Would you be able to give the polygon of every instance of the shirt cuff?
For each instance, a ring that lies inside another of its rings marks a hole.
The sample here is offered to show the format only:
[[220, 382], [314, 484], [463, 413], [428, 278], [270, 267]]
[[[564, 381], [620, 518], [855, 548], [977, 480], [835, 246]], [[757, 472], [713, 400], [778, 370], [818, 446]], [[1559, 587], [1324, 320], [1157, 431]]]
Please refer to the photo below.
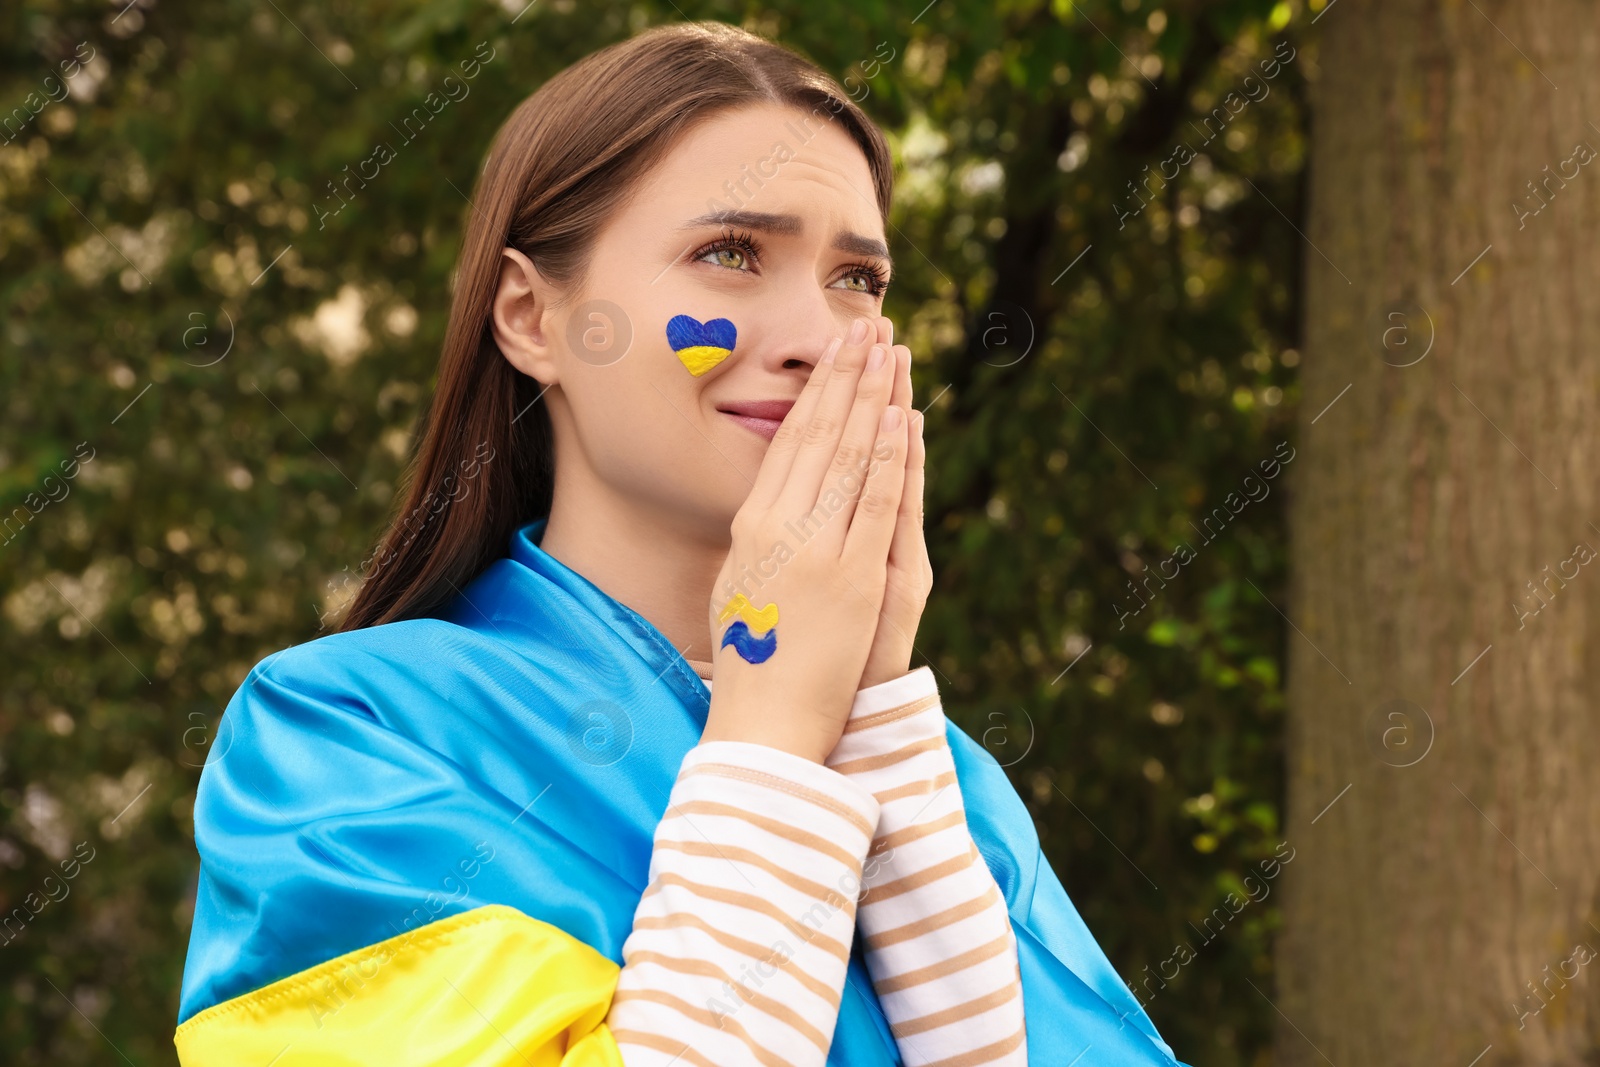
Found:
[[1026, 1065], [1025, 1029], [1017, 952], [1005, 901], [971, 837], [946, 732], [947, 725], [931, 667], [924, 666], [903, 676], [857, 692], [843, 736], [825, 764], [871, 792], [881, 804], [877, 832], [864, 869], [858, 916], [868, 970], [907, 1067], [950, 1061], [1015, 1066]]
[[880, 805], [869, 791], [823, 765], [775, 748], [749, 742], [715, 741], [698, 745], [685, 756], [654, 839], [647, 887], [635, 912], [634, 928], [623, 945], [624, 963], [607, 1020], [627, 1067], [667, 1067], [691, 1048], [713, 1063], [784, 1062], [800, 1067], [822, 1067], [830, 1047], [853, 938], [863, 861], [876, 829]]

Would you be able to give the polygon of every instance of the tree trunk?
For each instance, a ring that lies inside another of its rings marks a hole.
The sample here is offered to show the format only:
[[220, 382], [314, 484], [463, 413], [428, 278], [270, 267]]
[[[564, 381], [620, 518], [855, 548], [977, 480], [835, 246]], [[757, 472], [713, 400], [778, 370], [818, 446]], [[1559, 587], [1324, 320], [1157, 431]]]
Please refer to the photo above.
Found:
[[1320, 14], [1307, 239], [1307, 294], [1299, 457], [1291, 469], [1291, 589], [1267, 592], [1288, 616], [1288, 844], [1276, 989], [1259, 985], [1278, 1010], [1274, 1066], [1595, 1064], [1600, 1026], [1600, 714], [1600, 656], [1588, 631], [1600, 612], [1600, 516], [1592, 457], [1600, 451], [1600, 247], [1600, 16], [1589, 0], [1339, 0]]

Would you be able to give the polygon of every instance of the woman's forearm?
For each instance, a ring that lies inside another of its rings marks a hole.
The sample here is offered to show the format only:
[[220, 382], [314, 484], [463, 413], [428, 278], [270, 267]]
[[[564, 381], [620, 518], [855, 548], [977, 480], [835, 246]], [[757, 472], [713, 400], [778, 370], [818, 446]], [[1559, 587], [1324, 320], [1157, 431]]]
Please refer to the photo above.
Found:
[[628, 1067], [643, 1065], [751, 1063], [821, 1067], [831, 1044], [853, 936], [862, 866], [877, 822], [878, 804], [869, 792], [822, 765], [765, 745], [717, 740], [699, 745], [686, 756], [655, 838], [648, 883], [623, 950], [624, 963], [607, 1021]]
[[945, 734], [945, 721], [932, 671], [926, 667], [858, 693], [845, 733], [826, 764], [875, 797], [881, 806], [877, 830], [862, 876], [866, 891], [860, 901], [858, 919], [877, 995], [908, 1067], [924, 1067], [949, 1060], [966, 1064], [1025, 1065], [1027, 1054], [1016, 945], [1004, 899], [972, 839]]

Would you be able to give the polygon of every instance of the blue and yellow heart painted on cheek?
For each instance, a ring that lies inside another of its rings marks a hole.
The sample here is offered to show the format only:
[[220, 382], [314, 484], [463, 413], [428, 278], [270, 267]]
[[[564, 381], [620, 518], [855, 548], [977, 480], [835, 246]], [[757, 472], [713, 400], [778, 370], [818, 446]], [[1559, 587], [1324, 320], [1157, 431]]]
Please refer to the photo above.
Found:
[[728, 357], [735, 346], [737, 332], [733, 322], [724, 318], [716, 318], [703, 323], [689, 315], [677, 315], [670, 320], [666, 329], [669, 344], [691, 375], [698, 377], [712, 369]]
[[719, 647], [726, 647], [731, 644], [742, 658], [753, 664], [764, 662], [776, 651], [777, 643], [776, 625], [778, 621], [778, 607], [770, 602], [765, 608], [757, 609], [743, 593], [732, 598], [720, 613], [718, 621], [722, 622], [737, 616], [736, 620], [725, 632]]

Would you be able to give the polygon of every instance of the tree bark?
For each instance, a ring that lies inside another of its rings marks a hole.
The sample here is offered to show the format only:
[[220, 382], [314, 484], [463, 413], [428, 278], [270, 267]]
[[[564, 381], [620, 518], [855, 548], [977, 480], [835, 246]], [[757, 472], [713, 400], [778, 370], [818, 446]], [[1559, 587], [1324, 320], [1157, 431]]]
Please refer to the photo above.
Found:
[[1267, 592], [1288, 617], [1288, 844], [1276, 984], [1241, 996], [1271, 996], [1278, 1020], [1275, 1066], [1595, 1064], [1600, 1026], [1600, 865], [1600, 659], [1590, 632], [1600, 608], [1600, 516], [1592, 458], [1600, 447], [1600, 284], [1600, 157], [1584, 163], [1579, 145], [1600, 150], [1600, 20], [1586, 0], [1339, 0], [1319, 16], [1306, 257], [1306, 322], [1298, 460], [1291, 469], [1291, 589]]

